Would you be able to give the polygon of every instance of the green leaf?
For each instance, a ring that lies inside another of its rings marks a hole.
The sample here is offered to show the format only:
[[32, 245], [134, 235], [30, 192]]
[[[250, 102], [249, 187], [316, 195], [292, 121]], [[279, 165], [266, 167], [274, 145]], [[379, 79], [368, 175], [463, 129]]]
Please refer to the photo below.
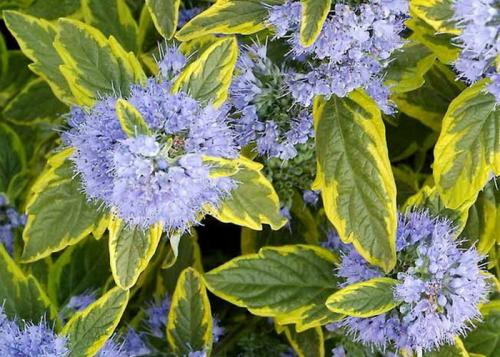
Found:
[[302, 12], [300, 32], [300, 39], [301, 43], [304, 47], [308, 47], [312, 45], [320, 33], [324, 23], [330, 10], [332, 1], [330, 0], [301, 0], [302, 8]]
[[57, 52], [52, 45], [56, 36], [56, 26], [46, 20], [40, 19], [13, 11], [5, 11], [4, 17], [7, 27], [16, 39], [23, 53], [34, 62], [29, 66], [31, 70], [45, 80], [46, 80], [54, 93], [61, 101], [67, 104], [74, 104], [76, 101], [65, 78], [60, 72], [59, 68], [63, 63], [61, 57]]
[[326, 302], [326, 306], [332, 311], [337, 313], [355, 317], [364, 318], [376, 316], [389, 311], [396, 307], [397, 303], [394, 299], [393, 294], [393, 290], [398, 284], [398, 280], [387, 278], [376, 278], [369, 280], [349, 285], [336, 292], [329, 297]]
[[23, 10], [29, 6], [35, 0], [2, 0], [0, 3], [0, 19], [1, 19], [4, 12], [4, 10]]
[[125, 0], [83, 0], [82, 5], [83, 15], [86, 23], [100, 30], [106, 36], [111, 36], [115, 37], [125, 50], [137, 52], [138, 48], [138, 26]]
[[51, 299], [60, 306], [65, 306], [71, 297], [90, 291], [99, 291], [105, 286], [111, 275], [109, 259], [109, 255], [107, 247], [108, 243], [106, 239], [97, 240], [89, 236], [78, 244], [68, 247], [50, 266], [48, 277], [48, 293]]
[[69, 344], [70, 350], [68, 357], [94, 356], [97, 352], [111, 336], [117, 326], [126, 307], [130, 293], [117, 287], [110, 290], [99, 299], [82, 311], [75, 313], [62, 330], [62, 334], [67, 336]]
[[193, 351], [204, 351], [209, 355], [212, 347], [213, 331], [213, 323], [210, 305], [202, 277], [197, 271], [191, 268], [187, 268], [181, 274], [172, 298], [170, 310], [168, 315], [167, 330], [167, 340], [171, 349], [175, 355], [182, 356], [187, 355]]
[[72, 92], [80, 105], [90, 106], [103, 95], [119, 94], [125, 96], [129, 93], [130, 85], [144, 80], [145, 76], [137, 59], [131, 54], [127, 54], [113, 37], [108, 40], [96, 29], [79, 21], [66, 19], [59, 19], [59, 30], [54, 45], [65, 63], [59, 67], [68, 82]]
[[[485, 315], [483, 321], [477, 324], [475, 329], [468, 334], [464, 341], [465, 346], [469, 352], [474, 353], [481, 354], [487, 357], [500, 357], [500, 309], [497, 308]], [[492, 305], [496, 302], [493, 302], [486, 305]], [[497, 299], [496, 303], [498, 303]]]
[[186, 41], [209, 34], [252, 34], [265, 29], [265, 21], [268, 15], [269, 6], [278, 5], [282, 4], [284, 0], [218, 0], [215, 4], [191, 20], [176, 34], [176, 38], [181, 41]]
[[122, 128], [125, 133], [128, 137], [134, 137], [140, 135], [152, 135], [151, 131], [144, 119], [138, 110], [130, 103], [123, 99], [119, 99], [116, 103], [116, 112]]
[[49, 314], [50, 318], [57, 319], [57, 312], [39, 283], [33, 276], [24, 274], [7, 252], [2, 244], [0, 244], [0, 300], [2, 304], [4, 312], [11, 318], [23, 319], [36, 322]]
[[139, 276], [147, 266], [156, 250], [162, 234], [162, 229], [161, 225], [157, 225], [145, 231], [140, 227], [132, 227], [126, 226], [124, 222], [118, 218], [113, 218], [110, 223], [109, 230], [109, 247], [111, 267], [116, 284], [123, 289], [129, 289], [136, 283]]
[[33, 186], [30, 199], [27, 205], [28, 220], [22, 237], [25, 243], [22, 259], [25, 262], [30, 262], [44, 258], [52, 253], [63, 249], [67, 246], [77, 243], [91, 233], [101, 225], [104, 217], [97, 204], [90, 203], [82, 191], [80, 180], [75, 176], [72, 162], [68, 159], [72, 150], [68, 149], [53, 156], [48, 162], [48, 167]]
[[44, 18], [48, 20], [55, 20], [61, 17], [69, 17], [73, 15], [77, 15], [80, 9], [80, 0], [33, 0], [31, 5], [24, 11], [28, 14], [38, 18]]
[[302, 332], [297, 332], [293, 326], [286, 326], [285, 331], [287, 339], [293, 348], [298, 357], [325, 357], [324, 337], [321, 327], [317, 327], [306, 330]]
[[421, 43], [433, 51], [440, 61], [446, 64], [450, 64], [458, 58], [461, 49], [453, 44], [455, 35], [447, 33], [436, 32], [434, 28], [415, 15], [405, 22], [405, 23], [408, 28], [412, 30], [412, 33], [409, 39]]
[[171, 39], [175, 33], [178, 24], [179, 12], [180, 0], [172, 0], [168, 1], [160, 0], [146, 0], [146, 5], [149, 10], [151, 17], [156, 28], [159, 33], [166, 39]]
[[493, 95], [485, 92], [486, 81], [480, 81], [460, 94], [451, 104], [443, 120], [443, 126], [434, 151], [434, 158], [433, 173], [437, 188], [446, 206], [452, 208], [470, 207], [476, 199], [479, 191], [483, 188], [490, 178], [491, 173], [500, 176], [500, 110]]
[[425, 82], [424, 76], [432, 66], [436, 60], [436, 56], [431, 51], [421, 44], [414, 42], [409, 42], [404, 46], [393, 53], [391, 57], [389, 66], [385, 74], [385, 83], [390, 89], [392, 93], [402, 93], [412, 91], [421, 87]]
[[227, 37], [219, 40], [214, 43], [203, 52], [195, 61], [191, 63], [183, 70], [174, 84], [172, 90], [176, 92], [181, 90], [187, 93], [194, 98], [203, 102], [210, 102], [215, 106], [219, 106], [226, 100], [233, 72], [238, 55], [238, 46], [235, 37]]
[[205, 159], [205, 162], [214, 165], [229, 163], [237, 167], [236, 173], [229, 176], [236, 182], [237, 187], [231, 191], [230, 196], [223, 201], [219, 207], [211, 207], [209, 210], [210, 214], [222, 222], [236, 224], [256, 230], [262, 230], [262, 224], [269, 224], [273, 230], [279, 229], [286, 224], [286, 219], [280, 214], [279, 199], [272, 185], [261, 172], [262, 165], [242, 157], [237, 160], [227, 160], [209, 157]]
[[449, 33], [457, 35], [461, 32], [456, 28], [452, 18], [454, 17], [453, 0], [412, 0], [410, 3], [410, 11], [435, 29], [436, 32], [443, 33]]
[[8, 126], [6, 124], [0, 123], [0, 192], [6, 192], [12, 179], [26, 168], [26, 156], [24, 148], [20, 139], [16, 133]]
[[8, 68], [8, 51], [3, 36], [0, 36], [0, 78], [3, 78], [4, 75], [6, 75]]
[[442, 120], [452, 100], [458, 96], [465, 87], [463, 83], [456, 80], [456, 76], [450, 69], [443, 65], [436, 62], [429, 71], [426, 72], [424, 76], [425, 83], [419, 88], [413, 91], [401, 93], [397, 93], [391, 97], [402, 112], [418, 120], [435, 131], [440, 131]]
[[317, 162], [317, 176], [312, 188], [321, 190], [322, 198], [327, 216], [334, 225], [344, 243], [352, 243], [359, 253], [370, 263], [380, 266], [386, 271], [390, 271], [396, 262], [395, 239], [397, 219], [396, 202], [396, 188], [388, 156], [385, 138], [385, 129], [378, 106], [365, 94], [355, 90], [346, 98], [332, 97], [328, 102], [318, 97], [314, 104], [313, 113], [315, 125]]
[[341, 316], [331, 313], [325, 306], [326, 298], [336, 291], [338, 282], [335, 275], [331, 273], [335, 266], [337, 259], [330, 251], [316, 246], [298, 245], [262, 248], [258, 254], [250, 254], [238, 257], [207, 273], [205, 279], [208, 288], [212, 293], [229, 302], [238, 306], [247, 308], [252, 314], [260, 316], [275, 317], [280, 324], [301, 322], [304, 318], [304, 313], [314, 311], [315, 319], [309, 322], [310, 327], [317, 326], [324, 322], [331, 322]]
[[28, 68], [30, 61], [25, 57], [21, 51], [8, 51], [8, 70], [6, 74], [0, 78], [0, 108], [4, 108], [23, 88], [27, 83], [35, 77], [31, 71]]
[[20, 125], [34, 124], [46, 120], [54, 120], [68, 111], [68, 107], [55, 97], [48, 84], [43, 80], [39, 78], [29, 82], [9, 103], [3, 111], [3, 117], [8, 120]]

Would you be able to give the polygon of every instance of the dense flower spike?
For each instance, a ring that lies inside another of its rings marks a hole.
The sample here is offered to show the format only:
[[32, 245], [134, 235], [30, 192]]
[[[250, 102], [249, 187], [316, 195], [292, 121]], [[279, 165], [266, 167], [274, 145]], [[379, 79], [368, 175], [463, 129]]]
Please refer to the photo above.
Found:
[[235, 109], [235, 128], [238, 133], [238, 143], [243, 146], [252, 142], [256, 143], [256, 150], [262, 156], [277, 157], [283, 160], [291, 159], [297, 155], [297, 146], [305, 143], [313, 136], [312, 123], [312, 118], [309, 110], [297, 104], [294, 104], [284, 81], [288, 73], [287, 69], [280, 68], [276, 65], [266, 56], [267, 46], [254, 45], [245, 47], [237, 63], [236, 75], [230, 89], [230, 99]]
[[457, 38], [457, 42], [462, 49], [459, 59], [455, 63], [455, 68], [459, 73], [460, 77], [472, 83], [482, 78], [490, 78], [492, 82], [487, 88], [496, 98], [497, 103], [500, 103], [500, 75], [497, 69], [497, 59], [500, 54], [500, 3], [496, 0], [478, 0], [474, 1], [466, 0], [455, 0], [453, 6], [455, 14], [454, 19], [461, 33]]
[[373, 0], [368, 3], [356, 5], [336, 4], [332, 13], [327, 19], [316, 41], [309, 47], [303, 47], [299, 40], [299, 33], [301, 9], [300, 3], [289, 1], [283, 5], [271, 7], [268, 22], [276, 29], [276, 38], [287, 37], [291, 47], [291, 53], [296, 60], [303, 63], [303, 69], [296, 72], [288, 78], [289, 89], [297, 102], [305, 106], [311, 105], [314, 96], [321, 95], [328, 97], [332, 95], [344, 97], [357, 88], [363, 88], [370, 94], [384, 112], [391, 115], [394, 106], [389, 102], [389, 89], [383, 85], [383, 71], [387, 64], [392, 53], [404, 44], [400, 34], [404, 28], [403, 22], [408, 13], [408, 0]]
[[86, 194], [92, 199], [100, 200], [117, 211], [118, 216], [130, 224], [145, 228], [161, 222], [166, 230], [174, 229], [184, 231], [194, 224], [207, 205], [217, 206], [225, 195], [236, 186], [229, 178], [213, 178], [209, 176], [210, 167], [203, 162], [204, 155], [235, 159], [238, 154], [233, 132], [228, 126], [227, 109], [217, 109], [211, 106], [202, 107], [198, 102], [182, 92], [171, 94], [171, 79], [184, 63], [179, 52], [166, 47], [164, 58], [160, 61], [161, 77], [149, 79], [144, 86], [134, 85], [127, 100], [141, 113], [152, 132], [152, 135], [140, 135], [127, 138], [119, 123], [115, 109], [116, 97], [103, 98], [90, 109], [73, 108], [69, 122], [72, 129], [65, 134], [66, 143], [76, 149], [73, 158], [76, 170], [81, 176]]
[[0, 193], [0, 243], [3, 243], [8, 252], [12, 255], [14, 248], [14, 230], [20, 227], [25, 225], [26, 221], [26, 216], [20, 214], [11, 206], [8, 203], [6, 196]]
[[51, 328], [50, 329], [44, 320], [38, 324], [34, 324], [30, 322], [23, 323], [23, 327], [19, 327], [15, 321], [8, 319], [2, 307], [0, 305], [0, 356], [30, 357], [34, 356], [43, 357], [63, 357], [68, 355], [69, 351], [67, 347], [67, 340], [63, 337], [57, 336]]
[[[150, 304], [146, 310], [147, 319], [146, 323], [149, 331], [152, 335], [159, 338], [163, 338], [165, 335], [166, 328], [168, 321], [168, 315], [170, 310], [171, 304], [170, 296], [166, 295], [161, 301], [154, 303]], [[218, 342], [224, 333], [224, 329], [219, 325], [219, 321], [215, 318], [213, 318], [213, 343]]]
[[[399, 218], [397, 238], [398, 264], [396, 268], [396, 276], [399, 282], [394, 291], [394, 299], [400, 303], [399, 308], [372, 318], [346, 318], [339, 325], [344, 327], [360, 342], [383, 348], [389, 345], [399, 348], [411, 349], [418, 352], [432, 350], [446, 343], [452, 343], [455, 336], [465, 333], [470, 327], [470, 323], [481, 317], [477, 306], [486, 300], [488, 289], [485, 277], [480, 268], [481, 257], [473, 247], [466, 250], [460, 249], [454, 238], [454, 231], [449, 221], [430, 217], [426, 212], [411, 212]], [[383, 275], [378, 269], [372, 268], [352, 249], [340, 246], [345, 251], [338, 274], [350, 284]], [[338, 245], [332, 237], [329, 246]]]

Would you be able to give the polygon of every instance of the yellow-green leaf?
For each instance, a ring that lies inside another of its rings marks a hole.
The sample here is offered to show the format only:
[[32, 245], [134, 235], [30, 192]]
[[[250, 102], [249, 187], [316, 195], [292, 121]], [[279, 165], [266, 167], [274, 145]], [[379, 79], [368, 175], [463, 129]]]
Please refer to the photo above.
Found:
[[304, 320], [304, 313], [314, 311], [316, 319], [310, 322], [311, 327], [321, 325], [320, 321], [331, 322], [341, 316], [330, 312], [325, 305], [326, 299], [337, 290], [338, 279], [331, 273], [338, 259], [330, 251], [316, 246], [300, 245], [287, 246], [262, 248], [257, 254], [250, 254], [238, 257], [224, 264], [205, 274], [205, 279], [208, 289], [217, 296], [235, 305], [247, 308], [251, 313], [260, 316], [275, 317], [280, 324], [296, 323]]
[[176, 34], [176, 38], [181, 41], [185, 41], [208, 34], [251, 34], [265, 29], [265, 21], [268, 15], [269, 6], [278, 5], [282, 4], [285, 0], [218, 0], [215, 4], [191, 20]]
[[438, 32], [430, 25], [414, 14], [410, 19], [405, 22], [406, 26], [413, 31], [409, 39], [419, 42], [427, 47], [432, 51], [433, 51], [440, 61], [446, 64], [449, 64], [455, 61], [458, 57], [460, 52], [460, 48], [454, 45], [453, 41], [455, 36], [451, 34]]
[[400, 111], [418, 120], [425, 125], [436, 131], [440, 130], [443, 118], [452, 100], [458, 96], [465, 87], [464, 83], [456, 80], [456, 76], [452, 70], [436, 61], [433, 66], [424, 74], [423, 78], [425, 82], [422, 86], [415, 90], [395, 93], [392, 98]]
[[129, 51], [137, 51], [138, 47], [138, 26], [125, 0], [83, 0], [82, 5], [83, 15], [86, 23], [100, 30], [106, 36], [114, 36], [124, 48]]
[[349, 316], [363, 318], [372, 317], [389, 311], [396, 307], [398, 303], [394, 300], [393, 293], [394, 287], [398, 284], [398, 280], [387, 278], [376, 278], [369, 280], [349, 285], [331, 295], [326, 302], [326, 306], [332, 311], [340, 314], [344, 314]]
[[67, 336], [70, 350], [68, 357], [90, 357], [95, 355], [112, 335], [119, 322], [128, 302], [129, 292], [116, 287], [110, 290], [96, 301], [83, 310], [76, 313], [72, 317], [63, 328], [62, 334]]
[[386, 71], [384, 79], [386, 84], [390, 89], [392, 93], [402, 93], [412, 91], [421, 87], [425, 82], [424, 76], [432, 66], [436, 60], [436, 56], [431, 51], [421, 44], [414, 42], [409, 42], [400, 49], [394, 52], [391, 58], [389, 66]]
[[389, 160], [385, 138], [385, 130], [380, 111], [375, 103], [364, 93], [356, 91], [345, 98], [332, 97], [328, 102], [321, 98], [316, 98], [313, 109], [314, 123], [316, 136], [317, 174], [313, 188], [320, 190], [328, 219], [333, 223], [344, 243], [352, 243], [359, 253], [371, 263], [380, 266], [386, 271], [390, 271], [396, 262], [395, 239], [397, 219], [396, 202], [396, 188]]
[[27, 211], [28, 217], [26, 226], [23, 233], [23, 239], [25, 244], [22, 259], [26, 262], [30, 262], [44, 258], [52, 253], [63, 249], [67, 246], [78, 242], [94, 231], [101, 223], [105, 216], [99, 209], [98, 204], [90, 203], [82, 191], [80, 180], [74, 175], [72, 162], [68, 159], [71, 154], [72, 149], [68, 149], [53, 156], [48, 162], [47, 167], [34, 184], [31, 191], [31, 196], [27, 205]]
[[166, 39], [171, 39], [175, 33], [177, 27], [179, 15], [180, 0], [171, 0], [167, 1], [163, 0], [146, 0], [146, 5], [149, 10], [150, 14], [154, 24], [158, 32]]
[[109, 247], [111, 268], [115, 282], [120, 287], [124, 289], [129, 289], [136, 283], [139, 276], [144, 270], [153, 256], [156, 250], [162, 234], [162, 229], [161, 225], [156, 225], [146, 231], [140, 227], [128, 227], [121, 219], [114, 217], [111, 221], [109, 227]]
[[38, 321], [42, 318], [48, 316], [52, 319], [57, 319], [57, 312], [38, 281], [33, 276], [25, 274], [16, 264], [5, 249], [0, 243], [0, 299], [3, 310], [10, 318], [14, 318], [23, 319], [29, 321]]
[[215, 106], [219, 106], [226, 100], [233, 73], [238, 55], [238, 46], [235, 37], [227, 37], [219, 40], [214, 43], [203, 52], [198, 59], [191, 63], [183, 70], [174, 84], [172, 90], [176, 92], [181, 90], [187, 93], [194, 98], [202, 102], [211, 103]]
[[210, 304], [202, 276], [195, 270], [191, 268], [187, 268], [181, 274], [179, 278], [172, 298], [170, 310], [168, 315], [167, 330], [167, 341], [174, 354], [178, 356], [187, 356], [189, 352], [198, 351], [203, 351], [210, 355], [213, 339], [213, 323]]
[[125, 133], [128, 137], [134, 137], [140, 135], [151, 135], [151, 131], [141, 114], [132, 104], [123, 99], [119, 99], [116, 103], [116, 112], [122, 128]]
[[425, 357], [469, 357], [469, 354], [465, 348], [463, 341], [458, 337], [454, 337], [454, 343], [445, 345], [434, 351], [425, 353], [422, 355]]
[[325, 355], [324, 336], [321, 327], [317, 327], [305, 330], [306, 331], [300, 332], [296, 331], [294, 325], [290, 326], [285, 326], [285, 333], [286, 337], [290, 344], [293, 348], [298, 357], [324, 357]]
[[410, 10], [417, 16], [431, 26], [438, 32], [443, 33], [450, 33], [456, 35], [461, 32], [456, 28], [452, 19], [454, 17], [453, 0], [410, 0]]
[[493, 95], [485, 92], [486, 81], [480, 81], [460, 94], [451, 104], [443, 120], [442, 130], [435, 146], [433, 172], [437, 188], [446, 206], [450, 208], [470, 207], [476, 199], [478, 193], [490, 179], [492, 174], [500, 175], [500, 110]]
[[301, 0], [302, 7], [302, 11], [300, 31], [300, 40], [303, 46], [308, 47], [312, 45], [320, 33], [324, 23], [330, 10], [332, 0]]
[[4, 109], [2, 115], [8, 120], [17, 124], [24, 125], [29, 125], [43, 121], [49, 120], [54, 121], [63, 114], [68, 111], [68, 107], [56, 98], [47, 82], [40, 78], [28, 82], [26, 86], [14, 97]]
[[59, 29], [54, 45], [64, 62], [59, 68], [68, 82], [73, 93], [80, 105], [90, 106], [102, 96], [116, 94], [127, 96], [131, 85], [144, 75], [136, 59], [132, 64], [133, 57], [128, 55], [113, 37], [108, 40], [96, 29], [79, 21], [66, 19], [59, 19]]
[[47, 81], [54, 93], [59, 99], [67, 104], [73, 104], [77, 102], [65, 78], [61, 73], [59, 68], [63, 63], [62, 59], [52, 45], [56, 37], [57, 31], [57, 27], [48, 21], [13, 11], [5, 11], [4, 16], [7, 26], [16, 39], [24, 54], [34, 62], [30, 67], [32, 71]]
[[206, 162], [219, 165], [226, 163], [230, 163], [236, 165], [237, 169], [235, 173], [230, 176], [236, 183], [237, 187], [231, 191], [230, 195], [221, 203], [219, 207], [213, 207], [209, 208], [210, 214], [219, 220], [226, 223], [231, 223], [243, 226], [256, 230], [262, 230], [262, 224], [269, 224], [272, 229], [279, 229], [286, 224], [286, 219], [280, 214], [279, 199], [272, 185], [261, 172], [262, 165], [240, 156], [240, 159], [234, 161], [214, 158], [207, 158]]

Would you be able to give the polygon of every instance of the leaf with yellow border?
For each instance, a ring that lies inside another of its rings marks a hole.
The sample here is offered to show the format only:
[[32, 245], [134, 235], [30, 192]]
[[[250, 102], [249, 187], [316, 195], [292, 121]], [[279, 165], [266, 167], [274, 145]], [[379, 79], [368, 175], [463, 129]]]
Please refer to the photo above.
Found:
[[304, 47], [308, 47], [312, 45], [320, 33], [324, 23], [330, 10], [332, 1], [330, 0], [301, 0], [302, 10], [300, 32], [300, 39], [301, 43]]
[[317, 175], [312, 189], [320, 189], [327, 218], [333, 223], [343, 242], [352, 243], [358, 252], [371, 263], [380, 266], [386, 271], [390, 271], [396, 263], [395, 241], [397, 219], [396, 202], [396, 187], [389, 160], [385, 136], [385, 130], [380, 111], [375, 103], [365, 94], [359, 91], [355, 91], [345, 98], [332, 97], [329, 101], [317, 97], [314, 104], [313, 113], [316, 137]]
[[174, 354], [180, 356], [188, 355], [191, 351], [203, 351], [210, 355], [213, 339], [213, 323], [210, 304], [202, 276], [197, 271], [192, 268], [186, 268], [181, 274], [179, 278], [172, 298], [171, 305], [168, 316], [167, 329], [167, 341]]

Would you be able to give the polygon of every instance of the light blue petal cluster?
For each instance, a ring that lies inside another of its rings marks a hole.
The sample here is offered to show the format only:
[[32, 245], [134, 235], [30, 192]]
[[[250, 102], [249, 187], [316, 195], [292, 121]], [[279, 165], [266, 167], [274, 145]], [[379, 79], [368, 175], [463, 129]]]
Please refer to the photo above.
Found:
[[14, 248], [14, 230], [25, 225], [26, 221], [26, 216], [20, 214], [9, 204], [7, 199], [4, 194], [0, 193], [0, 242], [3, 243], [7, 251], [12, 255]]
[[297, 102], [305, 106], [310, 106], [315, 95], [344, 97], [357, 88], [363, 88], [370, 94], [384, 112], [391, 115], [394, 106], [389, 101], [389, 89], [383, 85], [383, 72], [389, 62], [389, 58], [394, 51], [403, 46], [404, 42], [400, 34], [404, 28], [404, 20], [408, 13], [408, 0], [373, 0], [372, 1], [354, 6], [346, 4], [336, 4], [333, 11], [327, 19], [316, 41], [310, 47], [303, 47], [299, 39], [299, 34], [301, 7], [300, 3], [289, 1], [283, 5], [271, 7], [268, 22], [276, 29], [276, 38], [286, 37], [291, 45], [293, 58], [302, 62], [305, 70], [295, 72], [288, 80], [289, 89]]
[[[167, 295], [160, 301], [155, 303], [151, 303], [145, 310], [147, 318], [146, 322], [149, 332], [154, 336], [159, 338], [163, 338], [166, 333], [166, 328], [168, 321], [168, 315], [170, 310], [171, 304], [171, 300], [169, 295]], [[218, 318], [212, 317], [213, 325], [213, 343], [217, 343], [224, 334], [224, 328], [220, 326]]]
[[[465, 334], [473, 321], [480, 318], [479, 305], [487, 300], [488, 285], [480, 264], [482, 258], [473, 247], [466, 250], [460, 248], [458, 243], [454, 238], [454, 229], [448, 220], [430, 217], [426, 212], [411, 212], [399, 217], [397, 236], [398, 263], [394, 273], [399, 282], [394, 291], [394, 297], [400, 306], [388, 313], [371, 318], [346, 318], [337, 325], [343, 327], [360, 342], [383, 348], [390, 346], [400, 349], [404, 348], [419, 352], [433, 350], [444, 344], [453, 342], [454, 337]], [[370, 267], [352, 248], [339, 246], [345, 252], [337, 274], [345, 279], [342, 286], [384, 275], [376, 268]], [[339, 248], [334, 235], [325, 245]]]
[[99, 351], [95, 357], [136, 357], [149, 355], [151, 353], [151, 349], [147, 346], [143, 339], [141, 335], [137, 333], [134, 329], [130, 328], [124, 338], [121, 340], [115, 336], [107, 340], [103, 347]]
[[312, 118], [309, 110], [294, 103], [288, 91], [285, 81], [288, 71], [275, 65], [266, 55], [268, 47], [257, 45], [244, 47], [237, 63], [236, 75], [230, 88], [230, 100], [236, 111], [235, 129], [238, 133], [238, 142], [242, 147], [254, 141], [258, 153], [263, 156], [277, 157], [283, 160], [289, 160], [297, 155], [297, 145], [304, 144], [313, 136], [312, 123]]
[[131, 225], [147, 228], [156, 223], [162, 223], [165, 229], [185, 231], [202, 215], [207, 205], [217, 206], [235, 185], [231, 179], [209, 177], [210, 167], [202, 161], [204, 155], [234, 159], [238, 154], [238, 147], [235, 141], [235, 134], [229, 126], [227, 108], [217, 109], [209, 105], [204, 106], [183, 92], [171, 94], [171, 82], [165, 79], [179, 70], [182, 63], [179, 51], [166, 48], [164, 58], [159, 63], [162, 73], [159, 78], [149, 78], [144, 86], [134, 85], [127, 100], [141, 113], [153, 134], [127, 137], [121, 127], [115, 109], [117, 97], [108, 97], [98, 101], [92, 108], [73, 108], [69, 120], [71, 128], [64, 136], [66, 144], [75, 148], [73, 159], [76, 171], [80, 174], [86, 194], [89, 198], [100, 201], [117, 212], [118, 216]]
[[500, 102], [500, 76], [497, 71], [495, 62], [500, 53], [500, 7], [497, 0], [455, 0], [453, 4], [455, 14], [454, 18], [457, 27], [461, 30], [461, 34], [456, 38], [459, 45], [462, 49], [459, 59], [454, 64], [456, 69], [459, 73], [460, 77], [471, 83], [483, 78], [490, 78], [493, 82], [488, 86], [488, 90], [496, 97], [497, 104]]
[[0, 356], [25, 357], [30, 357], [34, 356], [41, 357], [63, 357], [68, 355], [69, 351], [67, 347], [67, 340], [63, 337], [56, 335], [52, 329], [48, 326], [46, 322], [42, 320], [39, 324], [34, 324], [30, 322], [20, 322], [19, 325], [14, 320], [9, 320], [1, 306], [0, 307]]

